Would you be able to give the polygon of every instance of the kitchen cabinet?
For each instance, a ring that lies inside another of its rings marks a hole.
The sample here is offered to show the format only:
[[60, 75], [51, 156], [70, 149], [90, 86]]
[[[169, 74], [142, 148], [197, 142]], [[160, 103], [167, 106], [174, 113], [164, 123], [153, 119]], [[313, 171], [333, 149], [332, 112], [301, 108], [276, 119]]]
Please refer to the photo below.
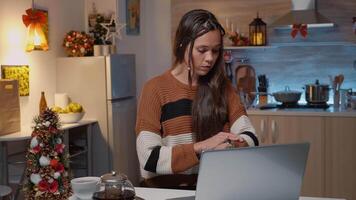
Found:
[[324, 174], [325, 170], [324, 163], [324, 142], [325, 138], [324, 133], [324, 123], [322, 117], [294, 116], [278, 116], [256, 115], [250, 115], [249, 117], [255, 128], [262, 145], [306, 142], [310, 142], [310, 148], [301, 194], [304, 196], [322, 196], [324, 192]]
[[326, 156], [326, 196], [344, 198], [350, 200], [356, 200], [356, 155], [355, 157], [356, 149], [356, 118], [348, 117], [326, 117], [325, 121], [326, 127], [325, 126], [326, 138], [325, 144]]
[[69, 161], [71, 172], [73, 178], [85, 176], [92, 176], [92, 134], [94, 126], [98, 125], [95, 123], [87, 124], [67, 129], [64, 129], [64, 143], [68, 149], [69, 155]]

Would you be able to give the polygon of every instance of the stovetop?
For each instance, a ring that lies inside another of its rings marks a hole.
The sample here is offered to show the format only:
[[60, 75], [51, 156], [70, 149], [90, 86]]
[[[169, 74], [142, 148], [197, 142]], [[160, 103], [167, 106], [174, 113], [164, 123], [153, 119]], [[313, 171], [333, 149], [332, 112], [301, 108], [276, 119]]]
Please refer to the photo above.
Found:
[[298, 104], [269, 104], [262, 106], [261, 106], [258, 108], [262, 110], [269, 109], [276, 109], [274, 108], [281, 109], [315, 109], [328, 109], [329, 107], [330, 106], [326, 103], [322, 104], [300, 104], [296, 103]]

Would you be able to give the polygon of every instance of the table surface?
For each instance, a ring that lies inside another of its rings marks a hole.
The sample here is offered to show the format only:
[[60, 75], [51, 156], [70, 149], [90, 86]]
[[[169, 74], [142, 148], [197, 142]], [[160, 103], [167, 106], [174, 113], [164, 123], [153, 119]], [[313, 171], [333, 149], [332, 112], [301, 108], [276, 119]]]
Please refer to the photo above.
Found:
[[[184, 197], [191, 196], [195, 195], [195, 191], [189, 190], [181, 190], [165, 189], [149, 188], [139, 187], [135, 187], [135, 191], [137, 196], [142, 198], [146, 200], [164, 200], [172, 198]], [[303, 197], [300, 197], [299, 200], [343, 200], [345, 199], [325, 198]], [[77, 200], [79, 199], [74, 196], [73, 196], [68, 199], [70, 200]]]
[[[0, 137], [0, 142], [4, 141], [8, 142], [13, 141], [17, 141], [24, 140], [32, 138], [31, 137], [32, 130], [31, 127], [23, 127], [22, 126], [21, 131], [5, 135], [1, 136]], [[65, 130], [81, 126], [97, 122], [97, 120], [93, 119], [86, 119], [78, 122], [77, 123], [63, 124], [62, 125], [60, 129], [61, 130]]]

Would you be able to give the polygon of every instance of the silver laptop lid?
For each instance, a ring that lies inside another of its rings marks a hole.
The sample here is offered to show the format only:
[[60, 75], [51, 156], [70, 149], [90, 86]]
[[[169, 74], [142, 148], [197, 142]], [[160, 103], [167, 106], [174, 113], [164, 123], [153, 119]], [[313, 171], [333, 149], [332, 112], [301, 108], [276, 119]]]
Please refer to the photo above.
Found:
[[202, 154], [199, 171], [196, 195], [196, 200], [215, 200], [219, 199], [230, 200], [295, 200], [299, 199], [300, 192], [309, 150], [309, 143], [302, 143], [300, 144], [290, 144], [254, 147], [213, 151], [207, 151]]

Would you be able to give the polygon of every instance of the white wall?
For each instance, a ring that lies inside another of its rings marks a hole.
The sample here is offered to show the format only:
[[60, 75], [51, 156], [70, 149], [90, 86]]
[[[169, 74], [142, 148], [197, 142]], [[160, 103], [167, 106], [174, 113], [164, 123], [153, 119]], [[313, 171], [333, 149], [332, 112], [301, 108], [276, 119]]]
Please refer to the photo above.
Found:
[[[170, 11], [171, 0], [141, 0], [141, 31], [140, 35], [136, 36], [127, 35], [125, 30], [122, 31], [123, 39], [118, 42], [118, 53], [132, 53], [136, 54], [136, 68], [137, 90], [137, 94], [139, 95], [143, 85], [149, 79], [162, 73], [166, 70], [171, 67], [171, 58], [172, 54], [171, 45], [171, 35], [170, 31], [171, 27], [170, 22], [171, 18]], [[125, 22], [126, 17], [125, 8], [125, 0], [118, 0], [118, 15], [121, 22]]]
[[38, 113], [38, 107], [41, 91], [45, 91], [48, 105], [51, 106], [53, 102], [56, 85], [55, 74], [55, 65], [57, 56], [65, 56], [64, 51], [62, 47], [62, 43], [65, 33], [71, 30], [84, 30], [84, 24], [81, 16], [84, 16], [84, 0], [35, 0], [35, 7], [48, 10], [49, 16], [49, 51], [35, 51], [28, 53], [25, 52], [25, 48], [26, 28], [22, 21], [22, 15], [25, 14], [25, 10], [31, 7], [32, 0], [0, 0], [0, 64], [29, 65], [30, 69], [30, 95], [26, 97], [20, 97], [21, 111], [21, 123], [23, 127], [30, 128], [33, 117]]

